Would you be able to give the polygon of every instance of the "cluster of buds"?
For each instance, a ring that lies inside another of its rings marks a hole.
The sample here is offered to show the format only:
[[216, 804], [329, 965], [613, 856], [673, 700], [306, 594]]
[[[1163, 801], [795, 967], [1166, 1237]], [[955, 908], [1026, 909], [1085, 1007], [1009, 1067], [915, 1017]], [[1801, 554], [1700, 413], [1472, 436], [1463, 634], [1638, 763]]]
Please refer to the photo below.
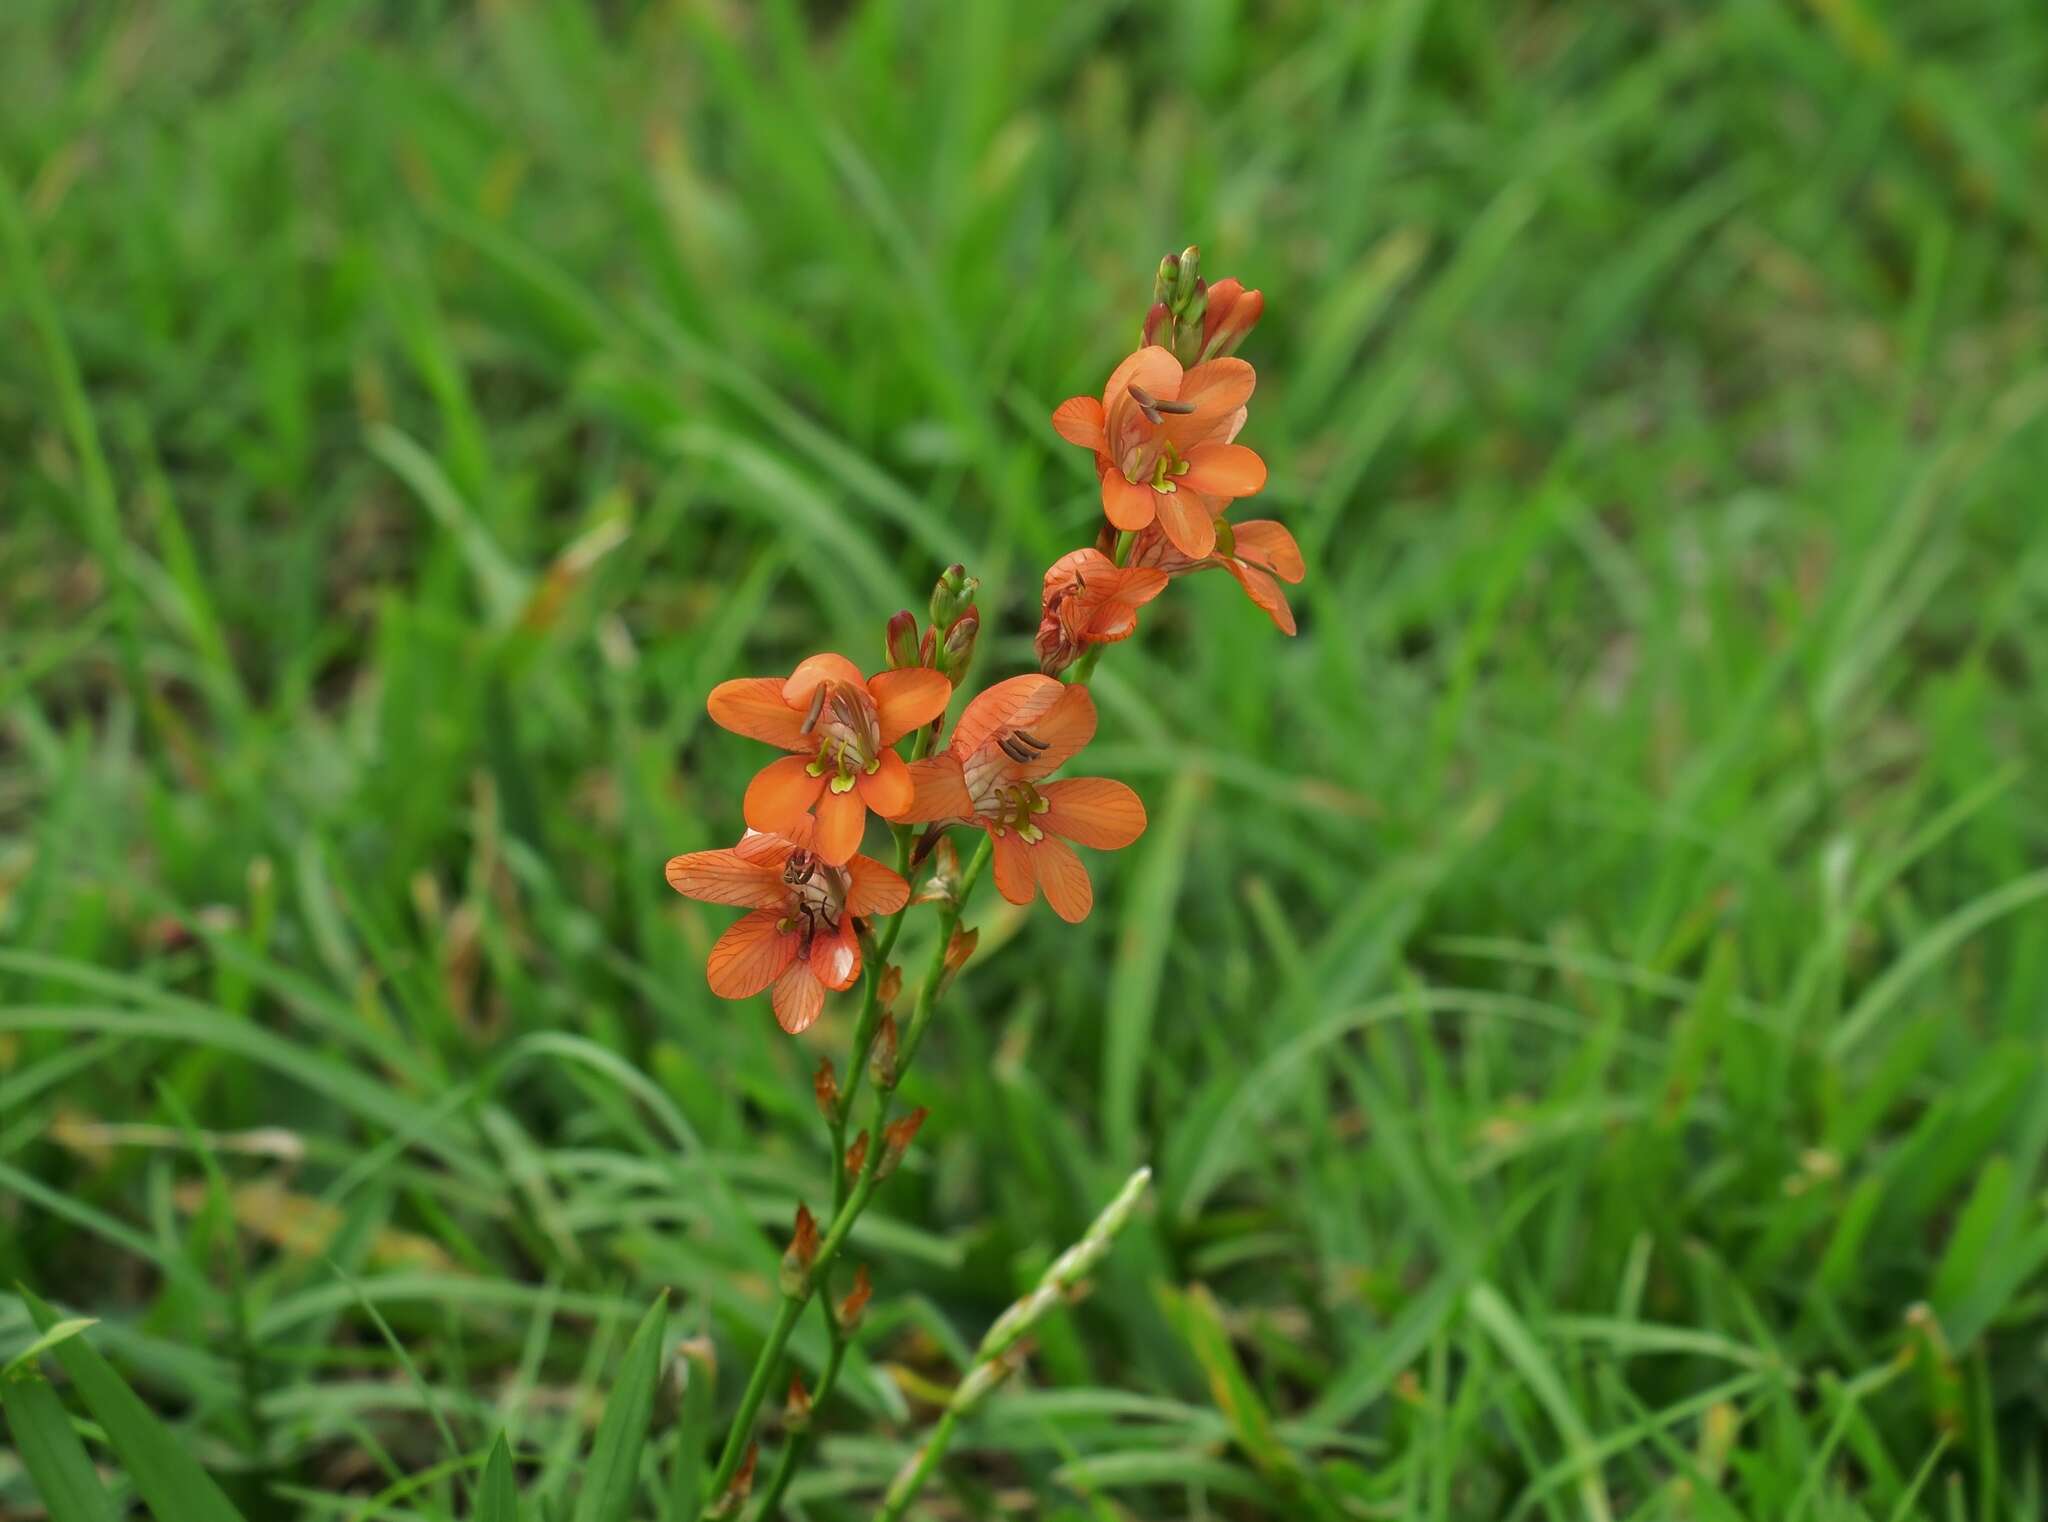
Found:
[[1168, 348], [1184, 367], [1234, 353], [1257, 323], [1263, 311], [1263, 295], [1258, 289], [1248, 290], [1233, 276], [1210, 284], [1200, 275], [1200, 249], [1191, 245], [1178, 254], [1164, 255], [1155, 276], [1154, 297], [1143, 324], [1142, 343]]
[[937, 670], [957, 687], [971, 664], [981, 619], [974, 598], [980, 582], [957, 563], [947, 568], [935, 586], [929, 608], [929, 624], [920, 632], [916, 615], [906, 608], [889, 618], [885, 632], [886, 659], [890, 670], [921, 668]]

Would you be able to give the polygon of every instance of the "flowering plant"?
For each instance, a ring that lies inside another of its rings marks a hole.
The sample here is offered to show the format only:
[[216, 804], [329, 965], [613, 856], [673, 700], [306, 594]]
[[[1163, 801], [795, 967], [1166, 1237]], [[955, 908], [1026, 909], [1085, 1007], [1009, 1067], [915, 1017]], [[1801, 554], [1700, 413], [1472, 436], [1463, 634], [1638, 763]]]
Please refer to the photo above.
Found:
[[[1264, 487], [1265, 462], [1241, 443], [1257, 375], [1235, 352], [1263, 312], [1263, 296], [1233, 280], [1205, 282], [1194, 247], [1162, 260], [1138, 348], [1114, 368], [1101, 395], [1066, 400], [1051, 415], [1059, 436], [1092, 452], [1105, 522], [1097, 542], [1064, 555], [1044, 574], [1035, 649], [1041, 670], [996, 681], [964, 704], [948, 735], [945, 721], [970, 669], [981, 621], [974, 579], [956, 564], [938, 579], [924, 629], [907, 609], [886, 621], [886, 668], [870, 677], [839, 653], [811, 655], [787, 677], [739, 678], [714, 688], [707, 709], [719, 726], [786, 752], [756, 774], [742, 801], [747, 834], [731, 848], [679, 855], [667, 864], [668, 882], [689, 898], [748, 911], [719, 936], [705, 967], [712, 992], [739, 1001], [766, 993], [781, 1029], [798, 1035], [819, 1020], [829, 993], [862, 984], [844, 1084], [826, 1057], [813, 1082], [835, 1166], [831, 1210], [823, 1222], [800, 1203], [780, 1274], [781, 1302], [705, 1490], [704, 1517], [732, 1517], [748, 1499], [757, 1464], [754, 1428], [799, 1316], [816, 1298], [830, 1338], [830, 1354], [814, 1389], [793, 1375], [783, 1414], [787, 1439], [758, 1515], [772, 1517], [808, 1447], [814, 1410], [829, 1398], [871, 1292], [865, 1265], [835, 1301], [832, 1277], [853, 1225], [909, 1149], [927, 1111], [894, 1114], [896, 1094], [929, 1029], [940, 999], [977, 947], [961, 916], [986, 870], [1011, 904], [1044, 900], [1066, 922], [1083, 920], [1094, 903], [1090, 874], [1074, 847], [1119, 850], [1145, 831], [1145, 806], [1132, 787], [1109, 777], [1055, 777], [1095, 736], [1098, 710], [1086, 684], [1104, 648], [1136, 633], [1140, 612], [1179, 577], [1212, 567], [1227, 570], [1285, 634], [1296, 630], [1280, 581], [1299, 582], [1304, 564], [1290, 534], [1270, 519], [1231, 523], [1231, 505]], [[1027, 1326], [1104, 1251], [1145, 1190], [1142, 1169], [1042, 1287], [999, 1322], [942, 1421], [889, 1488], [881, 1515], [899, 1517], [942, 1455], [958, 1415], [1009, 1372]], [[902, 970], [890, 960], [909, 912], [929, 906], [939, 921], [928, 966], [901, 1020]], [[860, 853], [871, 812], [891, 828], [894, 866]], [[870, 1124], [847, 1140], [864, 1074], [874, 1090]], [[950, 835], [957, 826], [977, 833], [964, 866]]]

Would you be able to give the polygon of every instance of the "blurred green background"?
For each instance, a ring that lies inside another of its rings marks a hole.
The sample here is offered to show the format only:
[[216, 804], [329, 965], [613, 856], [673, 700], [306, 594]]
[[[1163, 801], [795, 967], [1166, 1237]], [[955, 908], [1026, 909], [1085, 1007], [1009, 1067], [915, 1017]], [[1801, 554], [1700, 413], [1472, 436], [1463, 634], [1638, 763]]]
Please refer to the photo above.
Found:
[[[798, 1500], [814, 1519], [865, 1516], [975, 1339], [1142, 1158], [1157, 1166], [1159, 1206], [961, 1440], [927, 1516], [1291, 1517], [1303, 1485], [1360, 1518], [2037, 1518], [2045, 1513], [2048, 796], [2041, 779], [2048, 452], [2048, 17], [2033, 0], [1067, 4], [7, 2], [0, 20], [0, 1273], [103, 1320], [90, 1335], [256, 1517], [451, 1516], [433, 1405], [462, 1453], [508, 1424], [542, 1503], [566, 1502], [609, 1367], [657, 1285], [718, 1348], [727, 1409], [765, 1324], [790, 1201], [829, 1192], [809, 1070], [849, 1037], [844, 1009], [799, 1041], [704, 989], [702, 955], [728, 917], [668, 892], [665, 857], [731, 841], [758, 748], [707, 725], [704, 692], [827, 647], [879, 662], [882, 620], [957, 558], [984, 579], [983, 678], [1027, 668], [1040, 569], [1096, 531], [1093, 475], [1045, 421], [1130, 346], [1159, 254], [1188, 242], [1268, 295], [1249, 442], [1311, 563], [1287, 642], [1219, 575], [1181, 581], [1101, 667], [1091, 764], [1140, 788], [1153, 824], [1136, 848], [1091, 858], [1099, 904], [1084, 927], [980, 905], [983, 947], [911, 1085], [934, 1118], [856, 1241], [879, 1303]], [[1196, 1337], [1161, 1286], [1209, 1288], [1228, 1337]], [[0, 1448], [0, 1514], [39, 1515], [16, 1459]], [[218, 1210], [180, 1110], [197, 1118], [232, 1196]], [[27, 1341], [22, 1306], [0, 1295], [0, 1352]]]

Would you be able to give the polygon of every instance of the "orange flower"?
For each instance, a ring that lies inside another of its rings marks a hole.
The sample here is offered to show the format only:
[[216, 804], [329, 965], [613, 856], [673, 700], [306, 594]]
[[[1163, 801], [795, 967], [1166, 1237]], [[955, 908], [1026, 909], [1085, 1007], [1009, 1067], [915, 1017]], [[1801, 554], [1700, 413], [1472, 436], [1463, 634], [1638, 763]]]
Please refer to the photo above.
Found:
[[1210, 568], [1223, 568], [1236, 578], [1252, 601], [1266, 612], [1283, 634], [1295, 635], [1296, 623], [1286, 596], [1277, 582], [1300, 583], [1306, 571], [1301, 553], [1290, 532], [1276, 520], [1253, 520], [1234, 524], [1219, 516], [1215, 521], [1216, 543], [1212, 553], [1198, 558], [1185, 555], [1156, 526], [1138, 535], [1129, 560], [1132, 567], [1150, 568], [1171, 578]]
[[1105, 514], [1118, 530], [1142, 530], [1157, 521], [1176, 546], [1194, 559], [1208, 555], [1214, 545], [1213, 517], [1227, 501], [1255, 493], [1265, 484], [1266, 466], [1255, 452], [1234, 442], [1257, 378], [1251, 364], [1236, 358], [1214, 358], [1186, 370], [1168, 349], [1150, 344], [1127, 357], [1111, 376], [1101, 399], [1077, 396], [1062, 403], [1052, 418], [1061, 437], [1095, 452]]
[[1042, 671], [1053, 675], [1071, 663], [1087, 645], [1122, 641], [1137, 629], [1137, 609], [1164, 591], [1168, 578], [1164, 572], [1150, 567], [1118, 566], [1098, 549], [1084, 548], [1065, 555], [1048, 570], [1043, 581], [1042, 618], [1035, 645]]
[[854, 855], [844, 865], [829, 865], [799, 842], [810, 836], [808, 819], [795, 840], [751, 831], [733, 848], [680, 855], [667, 862], [667, 881], [680, 893], [703, 902], [744, 906], [751, 911], [727, 929], [716, 942], [707, 961], [707, 980], [713, 992], [727, 999], [746, 999], [772, 988], [771, 1003], [780, 1027], [794, 1035], [811, 1026], [823, 1008], [825, 989], [844, 990], [856, 981], [862, 964], [855, 918], [899, 911], [908, 902], [908, 884], [891, 869], [865, 856]]
[[1041, 675], [1024, 675], [1001, 682], [977, 696], [960, 717], [947, 750], [911, 766], [917, 797], [905, 819], [916, 821], [958, 820], [987, 830], [992, 837], [994, 877], [999, 891], [1013, 904], [1029, 904], [1041, 888], [1055, 913], [1071, 923], [1084, 919], [1092, 905], [1092, 888], [1086, 869], [1068, 842], [1106, 850], [1130, 845], [1146, 828], [1145, 808], [1134, 791], [1120, 782], [1096, 777], [1040, 782], [1086, 745], [1096, 730], [1096, 710], [1087, 689]]
[[1228, 277], [1207, 286], [1202, 323], [1202, 358], [1207, 359], [1234, 352], [1262, 316], [1264, 304], [1262, 292], [1256, 289], [1247, 291], [1236, 277]]
[[742, 808], [748, 826], [764, 833], [799, 839], [799, 825], [816, 805], [815, 855], [828, 866], [845, 865], [859, 846], [869, 808], [885, 819], [899, 819], [913, 798], [907, 766], [891, 747], [905, 734], [941, 716], [950, 701], [951, 685], [941, 672], [926, 667], [884, 671], [867, 680], [851, 662], [836, 654], [820, 654], [803, 661], [788, 679], [750, 678], [723, 682], [710, 693], [707, 706], [711, 717], [726, 729], [796, 753], [765, 766], [748, 787]]

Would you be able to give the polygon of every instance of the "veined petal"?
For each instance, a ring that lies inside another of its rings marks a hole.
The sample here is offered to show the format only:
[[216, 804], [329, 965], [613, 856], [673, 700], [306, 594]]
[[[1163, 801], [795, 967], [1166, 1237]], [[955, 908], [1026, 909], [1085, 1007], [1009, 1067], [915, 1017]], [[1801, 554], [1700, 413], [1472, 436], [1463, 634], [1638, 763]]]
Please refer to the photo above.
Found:
[[749, 829], [733, 849], [735, 855], [747, 862], [772, 868], [778, 877], [792, 850], [809, 847], [812, 822], [808, 815], [799, 816], [791, 835], [768, 834]]
[[1078, 923], [1088, 915], [1092, 906], [1092, 885], [1085, 866], [1066, 842], [1054, 836], [1049, 835], [1027, 848], [1032, 856], [1038, 884], [1055, 913], [1069, 923]]
[[1159, 345], [1147, 345], [1128, 355], [1111, 374], [1105, 386], [1102, 401], [1105, 412], [1111, 412], [1134, 384], [1144, 389], [1156, 398], [1171, 400], [1178, 396], [1183, 380], [1182, 366], [1169, 350]]
[[1104, 427], [1105, 411], [1101, 401], [1092, 396], [1077, 396], [1064, 401], [1052, 413], [1052, 423], [1057, 433], [1068, 442], [1100, 452], [1107, 448]]
[[819, 860], [829, 866], [842, 866], [855, 854], [861, 842], [865, 825], [867, 806], [857, 785], [843, 793], [836, 793], [827, 788], [819, 796], [816, 809], [816, 831], [814, 849]]
[[813, 689], [822, 682], [844, 682], [856, 688], [865, 687], [866, 679], [855, 665], [843, 656], [832, 653], [820, 653], [801, 662], [782, 687], [782, 695], [789, 705], [799, 708], [807, 706]]
[[942, 673], [925, 666], [878, 673], [867, 685], [876, 707], [883, 745], [892, 745], [904, 735], [942, 715], [951, 700], [952, 686]]
[[824, 778], [809, 774], [809, 761], [803, 756], [788, 756], [773, 762], [759, 772], [749, 784], [743, 800], [743, 816], [750, 827], [763, 833], [788, 837], [807, 827], [803, 822], [804, 815], [824, 787]]
[[1199, 561], [1207, 558], [1214, 551], [1216, 536], [1213, 514], [1193, 491], [1184, 488], [1172, 493], [1157, 494], [1159, 524], [1169, 541], [1186, 556]]
[[1020, 725], [1037, 744], [1031, 747], [1038, 752], [1031, 761], [1017, 765], [1012, 770], [1021, 779], [1033, 779], [1050, 774], [1091, 741], [1097, 726], [1097, 711], [1085, 685], [1064, 686], [1059, 700], [1045, 715], [1028, 725]]
[[793, 751], [814, 749], [815, 742], [801, 732], [804, 714], [787, 703], [782, 696], [783, 682], [773, 678], [745, 678], [726, 681], [714, 688], [707, 699], [707, 711], [714, 721], [727, 730]]
[[835, 990], [842, 990], [850, 986], [858, 976], [862, 965], [858, 937], [851, 915], [841, 919], [837, 930], [820, 934], [814, 938], [810, 959], [812, 970], [826, 987]]
[[1270, 571], [1284, 581], [1297, 584], [1304, 579], [1305, 567], [1299, 547], [1288, 529], [1275, 520], [1252, 520], [1233, 524], [1236, 557]]
[[1267, 475], [1265, 463], [1253, 450], [1238, 444], [1204, 443], [1195, 446], [1187, 455], [1188, 470], [1174, 479], [1182, 490], [1229, 498], [1249, 496], [1263, 488]]
[[1036, 673], [1007, 679], [984, 690], [969, 703], [955, 725], [949, 749], [958, 757], [967, 757], [988, 740], [1007, 728], [1031, 725], [1058, 704], [1069, 689], [1054, 678]]
[[786, 888], [781, 879], [779, 868], [745, 859], [734, 849], [695, 852], [676, 856], [667, 863], [666, 879], [676, 891], [699, 901], [759, 908], [780, 908], [786, 900]]
[[1101, 501], [1105, 515], [1113, 526], [1124, 531], [1141, 530], [1153, 521], [1159, 494], [1146, 484], [1129, 482], [1116, 468], [1110, 468], [1101, 477]]
[[1096, 849], [1120, 849], [1134, 842], [1146, 829], [1147, 817], [1143, 803], [1135, 791], [1122, 782], [1106, 778], [1074, 778], [1045, 783], [1039, 791], [1049, 808], [1035, 820], [1044, 831]]
[[771, 998], [771, 1004], [779, 1026], [790, 1035], [800, 1034], [816, 1021], [824, 1006], [824, 986], [806, 961], [798, 959], [791, 962], [776, 980]]
[[1042, 600], [1060, 592], [1091, 581], [1098, 576], [1106, 576], [1116, 569], [1112, 560], [1099, 550], [1089, 547], [1072, 551], [1062, 556], [1049, 567], [1042, 581]]
[[972, 817], [974, 810], [959, 758], [949, 751], [911, 764], [907, 768], [915, 794], [910, 807], [894, 818], [898, 823], [924, 823]]
[[1287, 597], [1271, 573], [1261, 567], [1240, 559], [1230, 559], [1223, 562], [1225, 568], [1240, 584], [1250, 599], [1267, 614], [1282, 633], [1292, 637], [1297, 633], [1297, 625]]
[[887, 915], [900, 911], [908, 901], [910, 892], [908, 883], [892, 869], [870, 857], [856, 854], [846, 865], [849, 878], [845, 907], [849, 916]]
[[908, 766], [894, 750], [884, 750], [878, 758], [877, 769], [872, 775], [862, 772], [856, 773], [856, 787], [866, 805], [884, 819], [894, 820], [900, 818], [912, 806], [915, 796], [915, 788]]
[[1025, 905], [1033, 901], [1037, 891], [1037, 882], [1032, 849], [1013, 828], [993, 833], [993, 876], [998, 890], [1005, 899], [1014, 904]]
[[706, 965], [707, 982], [714, 993], [727, 999], [744, 999], [758, 994], [770, 986], [796, 958], [798, 938], [794, 932], [780, 930], [781, 917], [772, 909], [756, 909], [728, 928], [713, 946]]

